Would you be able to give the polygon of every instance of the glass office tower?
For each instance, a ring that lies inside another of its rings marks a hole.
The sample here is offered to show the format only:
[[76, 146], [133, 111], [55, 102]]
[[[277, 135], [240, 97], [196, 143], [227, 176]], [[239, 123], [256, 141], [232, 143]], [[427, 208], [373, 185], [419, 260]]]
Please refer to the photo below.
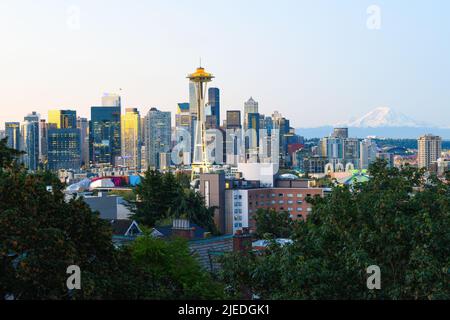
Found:
[[91, 107], [90, 148], [90, 155], [91, 161], [95, 164], [106, 164], [115, 165], [116, 161], [116, 158], [121, 156], [121, 106], [109, 107], [105, 106], [97, 107]]
[[76, 128], [59, 129], [55, 128], [50, 128], [48, 131], [48, 169], [54, 171], [62, 169], [68, 169], [79, 170], [81, 166], [80, 130]]
[[5, 134], [7, 137], [7, 143], [8, 147], [13, 149], [20, 150], [20, 123], [18, 122], [6, 122], [5, 125]]

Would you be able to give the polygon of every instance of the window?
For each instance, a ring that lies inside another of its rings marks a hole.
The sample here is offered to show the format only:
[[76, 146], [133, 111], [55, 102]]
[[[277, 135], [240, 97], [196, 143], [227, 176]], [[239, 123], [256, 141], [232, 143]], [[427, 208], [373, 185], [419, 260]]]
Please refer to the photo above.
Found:
[[292, 200], [288, 200], [288, 204], [293, 204], [294, 202]]
[[284, 197], [284, 194], [283, 193], [279, 193], [278, 196], [280, 197]]
[[312, 212], [312, 208], [307, 208], [307, 212]]
[[298, 199], [299, 198], [302, 198], [304, 196], [301, 194], [297, 194]]
[[302, 204], [304, 202], [302, 200], [298, 200], [297, 203], [298, 204]]
[[292, 198], [293, 196], [293, 194], [287, 194], [287, 197]]
[[297, 209], [298, 213], [299, 212], [303, 211], [303, 209], [299, 207]]
[[284, 201], [283, 200], [279, 200], [278, 203], [279, 204], [284, 204]]
[[288, 208], [288, 212], [290, 212], [294, 211], [293, 208]]

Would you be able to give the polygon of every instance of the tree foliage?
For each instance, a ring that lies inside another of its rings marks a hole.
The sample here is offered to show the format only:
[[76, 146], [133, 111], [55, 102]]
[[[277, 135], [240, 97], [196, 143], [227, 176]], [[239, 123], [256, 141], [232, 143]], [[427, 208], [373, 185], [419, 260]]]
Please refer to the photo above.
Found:
[[213, 219], [215, 208], [207, 208], [203, 197], [198, 193], [186, 187], [186, 180], [179, 175], [176, 176], [169, 172], [163, 174], [158, 171], [148, 170], [141, 182], [135, 189], [136, 196], [138, 200], [132, 204], [132, 209], [135, 213], [134, 218], [141, 223], [149, 227], [153, 227], [169, 218], [186, 218], [190, 220], [194, 223], [212, 232], [216, 231]]
[[[100, 219], [86, 204], [81, 198], [68, 200], [62, 191], [64, 187], [52, 173], [40, 171], [31, 175], [15, 162], [16, 153], [1, 143], [0, 148], [3, 164], [0, 168], [0, 299], [11, 296], [15, 299], [182, 299], [205, 299], [220, 298], [223, 290], [207, 273], [203, 271], [189, 251], [187, 244], [179, 240], [166, 242], [154, 239], [147, 235], [128, 246], [115, 248], [112, 243], [112, 231], [108, 222]], [[81, 290], [68, 291], [66, 283], [68, 277], [67, 268], [72, 265], [78, 265], [81, 270]]]
[[[226, 261], [222, 276], [230, 293], [235, 294], [247, 288], [264, 299], [450, 299], [450, 186], [433, 177], [426, 179], [423, 171], [408, 167], [401, 169], [389, 169], [380, 161], [371, 166], [370, 171], [372, 177], [369, 182], [356, 185], [351, 191], [348, 187], [335, 187], [328, 197], [311, 199], [313, 210], [306, 222], [301, 222], [293, 235], [294, 244], [282, 247], [273, 245], [263, 255], [253, 254], [242, 256], [238, 264], [235, 256]], [[368, 290], [367, 285], [367, 267], [377, 265], [381, 270], [381, 290]]]
[[258, 209], [256, 213], [255, 218], [257, 234], [260, 238], [288, 238], [292, 236], [296, 223], [290, 218], [290, 214], [286, 211], [279, 212], [273, 209]]

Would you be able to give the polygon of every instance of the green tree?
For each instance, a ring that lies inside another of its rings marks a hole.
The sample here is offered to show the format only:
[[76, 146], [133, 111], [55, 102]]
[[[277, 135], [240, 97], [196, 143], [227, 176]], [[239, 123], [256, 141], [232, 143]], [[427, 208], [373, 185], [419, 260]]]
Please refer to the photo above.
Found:
[[[233, 292], [239, 292], [239, 288], [246, 287], [264, 299], [450, 299], [450, 186], [434, 177], [426, 178], [423, 171], [408, 167], [402, 169], [386, 168], [386, 163], [379, 161], [370, 167], [371, 178], [370, 182], [354, 185], [352, 190], [347, 187], [335, 187], [330, 195], [323, 198], [310, 199], [313, 205], [313, 211], [305, 222], [300, 222], [294, 233], [294, 243], [283, 247], [273, 246], [261, 255], [250, 254], [242, 257], [240, 264], [251, 266], [250, 270], [242, 269], [245, 274], [236, 279], [232, 274], [239, 270], [236, 262], [226, 262], [222, 277], [228, 287], [234, 288]], [[377, 265], [381, 270], [381, 290], [367, 290], [367, 267]]]
[[139, 222], [149, 227], [153, 227], [160, 221], [167, 217], [168, 210], [169, 208], [167, 195], [163, 186], [163, 176], [159, 171], [151, 170], [147, 170], [144, 177], [141, 180], [141, 182], [134, 190], [137, 200], [132, 203], [132, 211], [135, 213], [134, 218]]
[[295, 225], [295, 222], [290, 218], [290, 214], [285, 211], [279, 212], [273, 209], [258, 209], [256, 213], [255, 218], [257, 234], [261, 238], [288, 238], [292, 236]]
[[[16, 299], [66, 299], [70, 297], [66, 285], [67, 276], [66, 270], [69, 265], [78, 265], [88, 280], [91, 273], [97, 277], [102, 277], [101, 269], [112, 260], [113, 248], [111, 241], [111, 229], [107, 223], [99, 219], [81, 199], [65, 200], [55, 177], [51, 178], [49, 173], [28, 174], [25, 169], [18, 167], [0, 169], [0, 298], [12, 293]], [[84, 291], [75, 293], [73, 297], [85, 295]], [[54, 185], [52, 192], [47, 191], [47, 185]]]
[[198, 193], [188, 188], [187, 190], [180, 182], [180, 178], [169, 172], [162, 174], [158, 171], [153, 171], [149, 170], [134, 191], [138, 200], [132, 203], [132, 210], [134, 211], [136, 220], [149, 227], [153, 227], [159, 223], [164, 222], [168, 219], [177, 218], [185, 218], [200, 226], [212, 232], [216, 232], [213, 218], [215, 208], [207, 208], [203, 197]]
[[197, 261], [191, 254], [186, 241], [182, 239], [175, 239], [166, 241], [154, 238], [148, 234], [139, 238], [128, 248], [131, 258], [129, 261], [133, 270], [132, 273], [138, 275], [137, 279], [141, 285], [141, 289], [139, 299], [172, 299], [176, 300], [209, 299], [220, 299], [223, 295], [223, 289], [221, 285], [212, 279], [208, 273], [202, 270]]
[[14, 164], [19, 157], [25, 153], [8, 147], [7, 144], [7, 138], [3, 138], [5, 139], [0, 139], [0, 167], [4, 168], [5, 167], [9, 167]]

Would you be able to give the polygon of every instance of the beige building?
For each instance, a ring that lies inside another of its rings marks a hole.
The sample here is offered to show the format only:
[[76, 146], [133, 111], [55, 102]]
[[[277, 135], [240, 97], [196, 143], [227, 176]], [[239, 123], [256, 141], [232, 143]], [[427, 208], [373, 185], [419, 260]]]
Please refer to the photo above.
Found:
[[139, 169], [141, 165], [141, 125], [140, 114], [136, 108], [127, 108], [125, 114], [121, 118], [121, 138], [122, 160], [124, 161], [120, 163], [129, 168]]
[[425, 168], [429, 170], [433, 162], [435, 162], [441, 157], [442, 147], [442, 141], [441, 137], [437, 136], [429, 135], [424, 135], [418, 139], [418, 168]]

